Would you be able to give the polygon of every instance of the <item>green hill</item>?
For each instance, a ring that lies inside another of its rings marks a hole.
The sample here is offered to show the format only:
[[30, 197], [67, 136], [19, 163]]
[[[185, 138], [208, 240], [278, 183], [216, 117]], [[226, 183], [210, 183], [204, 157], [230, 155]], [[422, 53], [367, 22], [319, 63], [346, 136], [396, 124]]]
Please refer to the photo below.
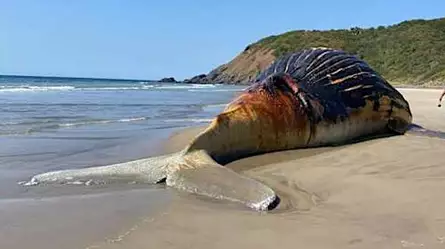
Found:
[[417, 20], [405, 21], [395, 25], [363, 29], [359, 28], [343, 29], [324, 31], [312, 30], [297, 30], [278, 35], [267, 37], [247, 46], [246, 49], [229, 62], [220, 66], [205, 76], [195, 77], [200, 82], [235, 83], [248, 83], [261, 71], [279, 56], [285, 53], [309, 47], [328, 47], [340, 49], [355, 54], [366, 61], [375, 69], [393, 84], [427, 85], [431, 86], [438, 85], [445, 81], [445, 18], [430, 20]]

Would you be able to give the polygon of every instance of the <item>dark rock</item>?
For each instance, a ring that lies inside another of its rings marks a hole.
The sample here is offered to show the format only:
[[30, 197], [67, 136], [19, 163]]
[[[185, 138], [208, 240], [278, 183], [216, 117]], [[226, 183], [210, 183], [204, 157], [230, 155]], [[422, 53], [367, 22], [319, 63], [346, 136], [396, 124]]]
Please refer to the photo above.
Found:
[[195, 76], [190, 79], [188, 79], [184, 80], [184, 83], [202, 84], [210, 83], [208, 78], [206, 74], [202, 74]]
[[200, 74], [191, 78], [192, 79], [187, 79], [183, 81], [184, 83], [201, 84], [250, 84], [249, 78], [242, 75], [235, 74], [227, 72], [228, 68], [228, 64], [224, 64], [214, 69], [207, 74]]
[[176, 83], [177, 82], [174, 77], [166, 77], [168, 78], [163, 78], [160, 80], [158, 81], [161, 82], [165, 82]]

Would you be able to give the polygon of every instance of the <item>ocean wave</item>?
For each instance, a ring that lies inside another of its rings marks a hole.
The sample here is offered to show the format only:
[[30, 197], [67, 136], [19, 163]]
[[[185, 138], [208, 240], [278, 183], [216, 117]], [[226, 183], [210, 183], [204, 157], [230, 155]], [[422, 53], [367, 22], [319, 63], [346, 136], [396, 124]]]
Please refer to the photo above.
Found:
[[[95, 120], [74, 122], [64, 123], [42, 123], [39, 125], [28, 127], [22, 127], [18, 128], [10, 127], [6, 127], [6, 129], [0, 125], [0, 135], [28, 135], [48, 131], [66, 128], [72, 128], [82, 126], [93, 125], [97, 125], [117, 123], [127, 123], [147, 120], [150, 118], [144, 117], [138, 117], [134, 118], [127, 118], [112, 120]], [[214, 119], [196, 118], [186, 118], [182, 119], [168, 119], [160, 120], [160, 123], [150, 129], [161, 129], [185, 127], [189, 124], [186, 123], [209, 123]]]
[[73, 86], [18, 86], [14, 87], [10, 86], [0, 86], [0, 92], [28, 92], [47, 91], [62, 91], [73, 90], [76, 88]]
[[76, 90], [85, 91], [101, 91], [106, 90], [104, 91], [111, 90], [139, 90], [142, 88], [140, 87], [82, 87], [80, 88], [76, 88]]
[[209, 123], [214, 119], [189, 119], [185, 118], [187, 119], [167, 119], [163, 120], [163, 122], [172, 123], [181, 122], [185, 122], [202, 123]]
[[[158, 103], [34, 103], [5, 103], [2, 105], [9, 108], [14, 107], [33, 106], [31, 107], [43, 106], [47, 107], [51, 106], [62, 107], [69, 107], [84, 106], [88, 107], [93, 106], [102, 107], [100, 106], [107, 107], [164, 107], [169, 108], [178, 107], [195, 108], [199, 108], [205, 105], [201, 104], [186, 104], [174, 103], [170, 104]], [[7, 111], [6, 109], [1, 111]]]
[[149, 118], [145, 117], [137, 117], [133, 118], [128, 118], [113, 120], [101, 120], [83, 121], [70, 123], [66, 123], [58, 124], [59, 127], [68, 127], [85, 125], [98, 124], [120, 123], [127, 122], [131, 122], [147, 120]]
[[195, 89], [210, 88], [214, 88], [218, 86], [218, 84], [183, 84], [179, 85], [180, 84], [176, 85], [172, 85], [158, 86], [155, 88], [160, 89]]
[[33, 122], [29, 121], [19, 122], [6, 122], [0, 123], [0, 135], [23, 134], [29, 134], [42, 131], [62, 128], [75, 127], [89, 125], [107, 124], [116, 123], [121, 123], [134, 122], [148, 120], [148, 117], [135, 117], [133, 118], [126, 118], [110, 120], [89, 120], [73, 122], [59, 123], [53, 121]]
[[220, 108], [225, 107], [229, 104], [227, 103], [223, 103], [225, 104], [212, 104], [204, 106], [204, 108]]
[[76, 88], [76, 90], [94, 91], [111, 90], [138, 90], [151, 89], [157, 87], [154, 85], [144, 85], [140, 86], [136, 86], [120, 87], [84, 87]]
[[[6, 85], [0, 86], [0, 92], [32, 92], [55, 91], [111, 91], [134, 90], [176, 90], [211, 89], [216, 88], [220, 84], [178, 84], [174, 85], [154, 84], [153, 83], [149, 84], [145, 84], [122, 86], [98, 86], [90, 85], [92, 86], [78, 85], [71, 85], [49, 86], [17, 85], [16, 86], [10, 85]], [[236, 89], [215, 89], [215, 91], [236, 91]]]
[[188, 89], [188, 91], [193, 92], [240, 92], [245, 90], [243, 89]]

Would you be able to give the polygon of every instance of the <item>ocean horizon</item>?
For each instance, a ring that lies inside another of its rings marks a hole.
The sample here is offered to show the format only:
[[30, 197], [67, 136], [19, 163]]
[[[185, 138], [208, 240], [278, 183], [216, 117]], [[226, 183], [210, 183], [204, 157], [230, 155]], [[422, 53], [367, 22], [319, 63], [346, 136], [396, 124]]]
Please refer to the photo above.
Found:
[[[120, 81], [145, 82], [158, 82], [161, 80], [145, 79], [127, 78], [97, 77], [92, 77], [70, 76], [64, 76], [42, 75], [31, 75], [9, 74], [0, 74], [0, 78], [28, 78], [28, 79], [32, 78], [36, 79], [40, 78], [45, 79], [55, 80], [59, 79], [64, 80], [75, 80], [106, 81]], [[180, 81], [178, 81], [178, 83], [183, 83]]]

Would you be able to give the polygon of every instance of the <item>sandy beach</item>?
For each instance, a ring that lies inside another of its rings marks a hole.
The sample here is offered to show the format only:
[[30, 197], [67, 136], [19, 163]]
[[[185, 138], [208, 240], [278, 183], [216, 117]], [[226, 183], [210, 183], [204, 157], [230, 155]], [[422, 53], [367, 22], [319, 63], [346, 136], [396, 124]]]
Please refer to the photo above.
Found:
[[[442, 195], [445, 184], [445, 159], [443, 155], [445, 140], [411, 135], [405, 135], [368, 141], [343, 146], [280, 152], [243, 159], [227, 165], [241, 173], [263, 181], [279, 192], [284, 199], [277, 210], [267, 213], [258, 213], [225, 203], [218, 203], [175, 192], [172, 203], [162, 212], [125, 233], [115, 241], [104, 241], [93, 244], [88, 248], [123, 248], [127, 249], [146, 248], [341, 248], [445, 248], [445, 202]], [[443, 108], [437, 108], [437, 101], [440, 91], [428, 89], [400, 89], [410, 103], [414, 117], [414, 122], [428, 128], [445, 130]], [[182, 147], [202, 128], [186, 129], [172, 136], [166, 146], [166, 151], [175, 151]]]

